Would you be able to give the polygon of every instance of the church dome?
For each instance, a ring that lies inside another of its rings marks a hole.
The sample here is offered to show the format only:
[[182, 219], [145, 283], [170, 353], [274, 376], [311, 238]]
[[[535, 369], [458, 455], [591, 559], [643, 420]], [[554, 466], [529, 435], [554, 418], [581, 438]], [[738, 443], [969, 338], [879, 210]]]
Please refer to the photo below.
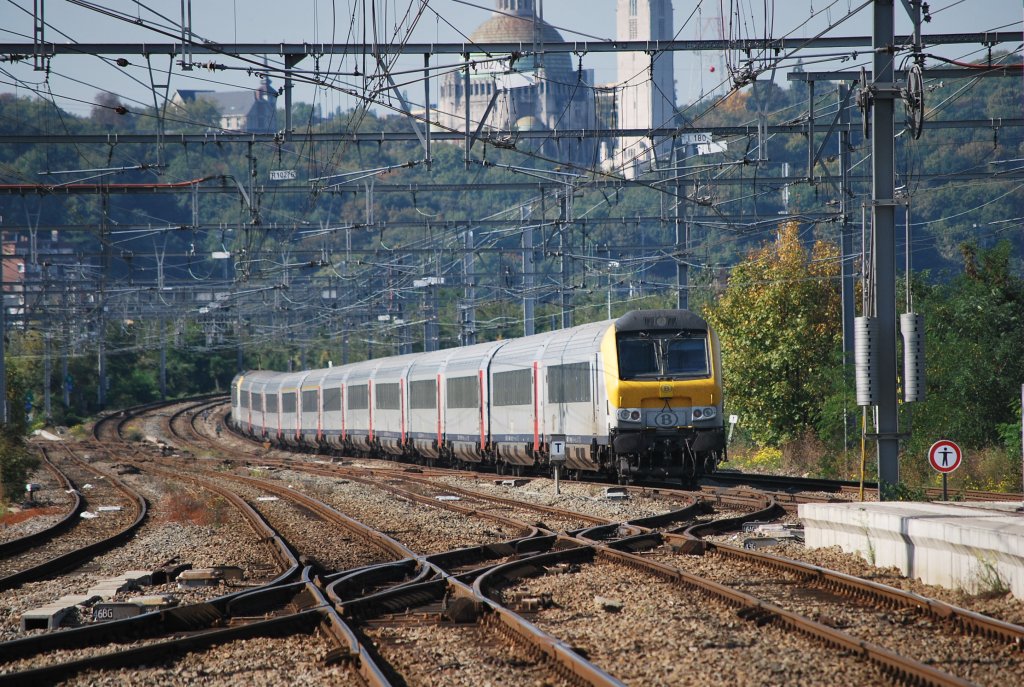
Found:
[[520, 117], [515, 123], [515, 129], [519, 131], [540, 131], [547, 130], [547, 126], [533, 115]]
[[[470, 35], [470, 43], [498, 43], [502, 42], [521, 43], [528, 51], [533, 43], [562, 42], [563, 38], [555, 28], [534, 15], [532, 0], [498, 0], [499, 11], [494, 13]], [[549, 76], [566, 82], [574, 73], [571, 57], [566, 53], [538, 55], [538, 63], [543, 64]], [[526, 56], [515, 64], [518, 69], [527, 70], [533, 63], [532, 56]]]

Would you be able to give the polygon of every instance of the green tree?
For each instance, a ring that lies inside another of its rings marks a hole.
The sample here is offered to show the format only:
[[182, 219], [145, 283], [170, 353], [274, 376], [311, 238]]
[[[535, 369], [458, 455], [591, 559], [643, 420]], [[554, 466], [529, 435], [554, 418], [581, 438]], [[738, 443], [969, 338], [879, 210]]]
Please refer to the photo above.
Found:
[[24, 371], [17, 365], [8, 365], [6, 382], [8, 421], [0, 427], [0, 496], [7, 500], [14, 500], [24, 495], [24, 485], [29, 475], [38, 465], [39, 459], [27, 449], [24, 437], [27, 430], [26, 401], [26, 393], [30, 387], [26, 382]]
[[1015, 448], [1019, 457], [1020, 387], [1024, 377], [1024, 281], [1011, 270], [1012, 245], [1006, 240], [992, 249], [980, 252], [972, 245], [963, 245], [964, 273], [946, 284], [921, 286], [914, 301], [926, 317], [927, 398], [914, 406], [913, 420], [914, 438], [908, 449], [919, 456], [929, 443], [940, 437], [950, 438], [969, 448], [998, 447]]
[[832, 390], [836, 367], [841, 365], [841, 344], [838, 246], [819, 240], [809, 253], [801, 243], [796, 222], [781, 225], [776, 241], [754, 251], [734, 269], [724, 293], [706, 315], [721, 339], [727, 401], [731, 410], [739, 414], [741, 424], [756, 443], [775, 446], [802, 436], [817, 426], [825, 398]]

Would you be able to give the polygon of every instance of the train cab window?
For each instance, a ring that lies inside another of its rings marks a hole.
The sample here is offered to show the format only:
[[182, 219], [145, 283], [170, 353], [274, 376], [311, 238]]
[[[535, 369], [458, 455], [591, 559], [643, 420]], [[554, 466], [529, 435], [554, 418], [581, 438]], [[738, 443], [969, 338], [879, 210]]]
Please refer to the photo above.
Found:
[[709, 365], [706, 342], [706, 333], [697, 331], [679, 331], [673, 334], [669, 332], [657, 332], [639, 334], [621, 335], [617, 338], [618, 352], [619, 375], [622, 380], [674, 377], [700, 377], [709, 375]]
[[706, 347], [704, 338], [682, 338], [668, 341], [666, 353], [666, 373], [672, 375], [679, 375], [696, 376], [708, 374], [708, 364]]
[[649, 375], [656, 375], [660, 373], [656, 342], [647, 338], [630, 338], [620, 337], [618, 341], [618, 359], [620, 378], [625, 379], [631, 379], [638, 376]]

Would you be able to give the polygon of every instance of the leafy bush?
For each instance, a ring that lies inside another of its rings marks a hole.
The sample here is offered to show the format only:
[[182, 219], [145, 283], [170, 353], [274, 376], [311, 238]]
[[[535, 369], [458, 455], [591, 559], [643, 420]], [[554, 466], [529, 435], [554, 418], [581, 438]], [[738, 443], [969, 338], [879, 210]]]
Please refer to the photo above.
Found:
[[29, 476], [39, 465], [39, 458], [30, 451], [21, 437], [9, 432], [0, 432], [0, 487], [2, 487], [2, 496], [9, 501], [19, 500], [24, 494], [24, 485], [27, 481]]
[[729, 458], [729, 466], [744, 472], [770, 474], [780, 472], [784, 463], [781, 449], [770, 447], [755, 448], [751, 447], [741, 447], [734, 449], [730, 449]]

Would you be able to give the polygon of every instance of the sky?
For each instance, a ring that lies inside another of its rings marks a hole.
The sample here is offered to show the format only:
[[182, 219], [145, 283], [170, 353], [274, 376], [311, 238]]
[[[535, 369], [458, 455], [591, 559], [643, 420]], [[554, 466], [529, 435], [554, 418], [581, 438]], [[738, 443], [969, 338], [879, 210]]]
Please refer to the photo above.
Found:
[[[192, 32], [199, 38], [220, 43], [302, 43], [363, 41], [364, 17], [375, 9], [380, 42], [404, 38], [411, 23], [405, 15], [420, 8], [420, 0], [192, 0]], [[129, 56], [130, 65], [120, 68], [109, 58], [69, 55], [52, 58], [49, 73], [33, 71], [32, 60], [0, 63], [0, 91], [53, 98], [63, 110], [87, 116], [99, 91], [115, 93], [132, 109], [154, 106], [150, 83], [170, 83], [170, 92], [179, 89], [236, 90], [257, 88], [258, 77], [245, 71], [246, 64], [219, 56], [216, 61], [240, 68], [232, 71], [183, 70], [165, 57], [153, 57], [148, 66], [143, 56]], [[860, 0], [688, 0], [674, 0], [673, 27], [679, 39], [719, 38], [722, 32], [733, 37], [811, 37], [850, 15], [825, 36], [868, 35], [871, 29], [871, 3]], [[55, 42], [168, 43], [177, 41], [151, 27], [180, 33], [181, 0], [100, 0], [77, 3], [66, 0], [45, 0], [45, 40]], [[925, 33], [940, 33], [1021, 30], [1024, 0], [931, 0], [932, 21], [924, 27]], [[490, 15], [495, 0], [429, 0], [409, 36], [411, 42], [461, 42]], [[545, 20], [557, 27], [565, 40], [591, 41], [614, 38], [616, 0], [537, 0]], [[685, 104], [720, 87], [725, 74], [723, 54], [680, 52], [675, 54], [676, 101]], [[0, 0], [0, 43], [30, 44], [33, 33], [32, 0]], [[296, 87], [294, 101], [318, 104], [323, 112], [351, 108], [356, 100], [334, 88]], [[597, 84], [616, 82], [614, 55], [593, 53], [583, 56], [583, 68], [594, 69]], [[828, 62], [807, 52], [808, 69], [856, 69], [868, 63], [866, 55]], [[980, 46], [937, 47], [932, 52], [959, 59], [979, 59], [986, 53]], [[321, 59], [320, 70], [352, 71], [356, 57]], [[897, 33], [910, 33], [910, 23], [900, 1], [896, 1]], [[400, 61], [397, 70], [422, 68], [421, 54]], [[407, 90], [414, 107], [422, 102], [422, 85], [410, 83]], [[144, 22], [146, 26], [108, 16], [110, 11]], [[438, 56], [434, 64], [454, 62], [454, 56]], [[781, 86], [787, 83], [782, 69], [774, 77]], [[298, 66], [312, 69], [315, 61], [309, 57]], [[739, 10], [740, 20], [735, 13], [729, 30], [730, 8]], [[1002, 45], [1005, 50], [1019, 49], [1020, 45]], [[399, 82], [417, 77], [395, 77]], [[765, 7], [771, 19], [765, 22]]]

